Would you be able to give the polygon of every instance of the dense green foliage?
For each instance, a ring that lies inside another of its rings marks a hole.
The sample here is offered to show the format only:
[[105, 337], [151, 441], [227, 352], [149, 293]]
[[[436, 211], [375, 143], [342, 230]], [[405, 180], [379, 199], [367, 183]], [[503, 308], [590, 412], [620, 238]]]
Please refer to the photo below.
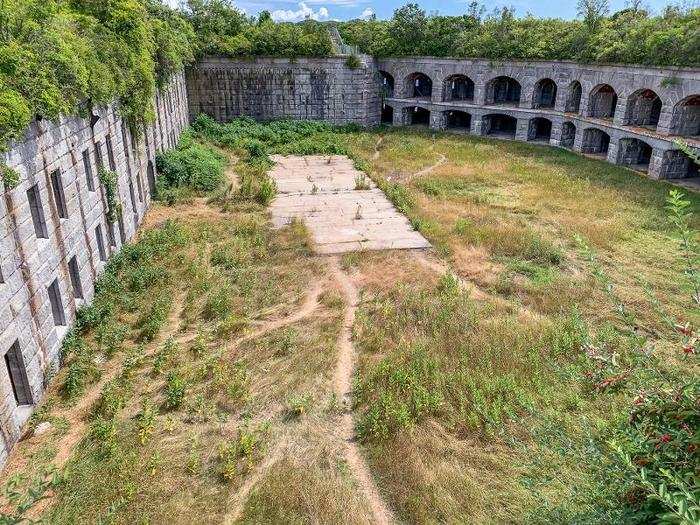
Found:
[[377, 56], [410, 56], [414, 55], [468, 57], [477, 57], [491, 59], [567, 59], [585, 62], [628, 63], [656, 65], [697, 66], [700, 62], [700, 8], [686, 10], [669, 5], [659, 16], [652, 16], [646, 10], [629, 8], [608, 16], [604, 9], [590, 13], [582, 8], [583, 20], [542, 19], [531, 16], [516, 18], [512, 9], [504, 8], [484, 17], [484, 9], [474, 1], [463, 16], [447, 16], [429, 15], [416, 4], [409, 4], [395, 11], [391, 20], [356, 20], [338, 24], [338, 28], [346, 43], [358, 45], [362, 51]]
[[186, 133], [182, 136], [178, 148], [157, 154], [156, 165], [159, 176], [157, 182], [157, 199], [172, 203], [184, 192], [207, 192], [216, 189], [223, 180], [224, 157], [210, 148], [195, 141], [190, 134]]
[[4, 0], [0, 5], [0, 147], [19, 135], [34, 116], [55, 119], [58, 115], [88, 111], [91, 106], [119, 100], [121, 112], [135, 131], [153, 115], [153, 98], [156, 88], [164, 84], [172, 73], [193, 57], [194, 32], [182, 16], [163, 6], [156, 0], [115, 0], [108, 2], [92, 0]]
[[225, 0], [188, 0], [188, 17], [198, 36], [199, 44], [198, 50], [201, 55], [211, 54], [231, 56], [274, 56], [287, 57], [310, 56], [329, 56], [332, 52], [332, 44], [328, 32], [323, 24], [310, 20], [298, 24], [288, 23], [274, 23], [268, 12], [264, 11], [256, 18], [249, 17]]

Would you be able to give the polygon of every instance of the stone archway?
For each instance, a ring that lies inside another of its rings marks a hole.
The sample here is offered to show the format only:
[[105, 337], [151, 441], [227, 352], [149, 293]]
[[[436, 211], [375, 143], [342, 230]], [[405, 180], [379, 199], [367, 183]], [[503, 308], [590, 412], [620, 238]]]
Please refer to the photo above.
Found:
[[617, 164], [629, 167], [638, 171], [648, 172], [653, 150], [651, 146], [644, 141], [634, 138], [623, 138], [618, 141], [618, 153]]
[[662, 107], [662, 103], [660, 98], [653, 90], [647, 89], [641, 89], [633, 93], [628, 97], [626, 106], [624, 122], [625, 125], [640, 126], [655, 130], [658, 124]]
[[606, 156], [608, 152], [610, 141], [610, 135], [607, 133], [597, 128], [586, 128], [583, 133], [581, 152], [596, 155]]
[[517, 127], [517, 118], [503, 114], [488, 114], [483, 117], [482, 122], [482, 134], [484, 135], [505, 138], [515, 138]]
[[549, 143], [551, 138], [552, 126], [552, 121], [546, 118], [538, 117], [530, 120], [528, 131], [528, 141], [544, 142]]
[[567, 98], [565, 105], [565, 112], [576, 113], [580, 112], [580, 107], [582, 95], [582, 87], [580, 82], [575, 80], [571, 82], [568, 88]]
[[561, 146], [565, 148], [572, 149], [574, 145], [575, 141], [576, 133], [576, 127], [573, 122], [568, 121], [563, 123], [562, 128], [562, 133], [560, 143]]
[[488, 105], [519, 105], [521, 94], [521, 86], [519, 82], [512, 77], [504, 76], [499, 76], [489, 81], [486, 86], [486, 94], [485, 103]]
[[463, 111], [445, 111], [444, 116], [445, 128], [449, 130], [469, 132], [471, 127], [471, 114]]
[[420, 72], [415, 72], [406, 77], [406, 93], [408, 98], [413, 98], [430, 99], [432, 96], [432, 92], [433, 86], [432, 79], [425, 74]]
[[689, 137], [695, 137], [700, 136], [700, 94], [696, 94], [685, 98], [676, 104], [673, 109], [670, 130], [670, 134]]
[[394, 108], [387, 104], [383, 104], [381, 114], [380, 123], [386, 125], [393, 125]]
[[557, 86], [555, 82], [549, 78], [545, 78], [538, 81], [535, 85], [533, 95], [533, 108], [553, 109], [555, 106], [557, 91]]
[[385, 71], [380, 70], [379, 72], [381, 81], [381, 91], [384, 98], [390, 98], [394, 97], [395, 84], [395, 80], [393, 76], [389, 73]]
[[608, 84], [600, 84], [590, 91], [588, 105], [588, 117], [606, 119], [613, 119], [615, 114], [618, 98], [616, 91]]
[[443, 83], [443, 101], [473, 101], [474, 97], [474, 83], [468, 76], [461, 74], [457, 74], [447, 77]]

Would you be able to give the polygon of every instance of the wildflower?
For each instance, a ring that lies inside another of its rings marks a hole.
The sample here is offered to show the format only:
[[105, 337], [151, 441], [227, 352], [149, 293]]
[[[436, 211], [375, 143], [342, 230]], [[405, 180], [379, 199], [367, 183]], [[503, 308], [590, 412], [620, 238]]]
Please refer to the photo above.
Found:
[[675, 327], [680, 333], [686, 336], [690, 336], [693, 332], [693, 331], [689, 323], [684, 323], [686, 324], [676, 324]]
[[688, 355], [695, 354], [695, 348], [693, 344], [689, 343], [686, 343], [682, 348], [683, 354]]

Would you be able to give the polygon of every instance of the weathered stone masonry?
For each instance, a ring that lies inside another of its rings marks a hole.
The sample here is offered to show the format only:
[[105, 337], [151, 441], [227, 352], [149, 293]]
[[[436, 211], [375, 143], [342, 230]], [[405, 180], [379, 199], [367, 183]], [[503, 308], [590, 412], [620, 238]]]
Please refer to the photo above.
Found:
[[[55, 123], [44, 120], [33, 122], [22, 140], [13, 145], [3, 161], [21, 174], [21, 182], [15, 189], [6, 189], [0, 203], [0, 295], [0, 346], [5, 363], [0, 364], [0, 466], [4, 463], [10, 447], [18, 440], [21, 427], [43, 395], [48, 379], [58, 366], [61, 341], [75, 318], [76, 308], [92, 300], [95, 281], [104, 268], [106, 260], [134, 235], [149, 204], [155, 181], [154, 165], [156, 152], [174, 147], [189, 118], [185, 80], [182, 74], [173, 79], [169, 86], [156, 96], [156, 120], [139, 139], [135, 139], [113, 106], [97, 109], [92, 118], [66, 117]], [[118, 173], [118, 194], [123, 210], [117, 222], [107, 225], [105, 195], [98, 179], [98, 167], [100, 163]]]
[[264, 120], [283, 118], [326, 121], [335, 124], [346, 124], [353, 123], [363, 126], [379, 125], [380, 95], [377, 82], [377, 70], [372, 58], [364, 56], [360, 58], [360, 66], [354, 69], [348, 68], [345, 57], [288, 59], [254, 58], [246, 61], [212, 57], [203, 59], [187, 72], [187, 86], [191, 117], [204, 113], [224, 123], [242, 115]]
[[570, 62], [534, 62], [514, 61], [496, 62], [481, 60], [414, 57], [378, 60], [377, 65], [385, 95], [382, 110], [382, 122], [398, 125], [427, 124], [434, 129], [451, 129], [468, 133], [544, 143], [569, 148], [577, 152], [597, 155], [611, 162], [647, 172], [652, 178], [677, 178], [697, 176], [697, 168], [673, 141], [680, 139], [700, 151], [700, 71], [693, 69], [598, 65], [583, 65]]

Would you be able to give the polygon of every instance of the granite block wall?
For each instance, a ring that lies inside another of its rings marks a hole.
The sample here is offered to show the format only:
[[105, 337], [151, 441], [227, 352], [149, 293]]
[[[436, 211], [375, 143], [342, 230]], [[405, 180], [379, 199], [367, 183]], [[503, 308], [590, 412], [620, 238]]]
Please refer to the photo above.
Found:
[[[59, 364], [61, 342], [75, 318], [77, 308], [90, 302], [94, 293], [94, 284], [109, 258], [134, 236], [150, 202], [155, 175], [154, 166], [156, 152], [175, 147], [181, 132], [187, 127], [189, 115], [184, 74], [179, 74], [155, 99], [156, 118], [141, 137], [133, 136], [114, 105], [96, 109], [92, 118], [64, 117], [59, 122], [33, 121], [23, 139], [16, 142], [4, 156], [4, 162], [20, 174], [21, 182], [13, 189], [4, 188], [0, 206], [0, 350], [4, 358], [0, 365], [0, 466], [4, 462], [11, 447], [20, 437], [21, 428], [43, 395], [48, 380]], [[105, 193], [97, 178], [99, 163], [117, 172], [119, 201], [122, 205], [122, 214], [114, 224], [107, 225]], [[98, 235], [103, 238], [103, 250], [99, 247]], [[52, 306], [50, 293], [58, 300]]]
[[191, 118], [203, 112], [222, 123], [241, 116], [249, 116], [261, 120], [285, 118], [304, 120], [318, 120], [336, 124], [354, 123], [363, 126], [371, 126], [379, 124], [380, 102], [380, 89], [376, 67], [371, 57], [361, 56], [359, 68], [348, 68], [346, 57], [284, 59], [264, 58], [252, 58], [248, 60], [234, 60], [226, 58], [208, 57], [201, 60], [187, 71], [187, 86]]

